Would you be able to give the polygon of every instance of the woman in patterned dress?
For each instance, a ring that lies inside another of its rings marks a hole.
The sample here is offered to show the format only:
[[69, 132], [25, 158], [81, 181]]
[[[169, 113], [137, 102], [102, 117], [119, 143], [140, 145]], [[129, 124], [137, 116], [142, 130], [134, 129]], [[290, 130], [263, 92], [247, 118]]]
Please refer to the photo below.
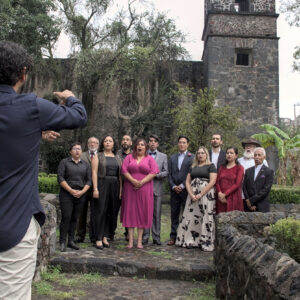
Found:
[[214, 247], [215, 229], [214, 217], [216, 200], [215, 199], [215, 191], [214, 186], [216, 182], [217, 175], [217, 171], [214, 165], [210, 162], [208, 150], [204, 147], [200, 147], [197, 152], [190, 170], [187, 176], [186, 183], [186, 187], [188, 194], [184, 211], [178, 228], [176, 245], [188, 248], [199, 247], [205, 251], [213, 251]]

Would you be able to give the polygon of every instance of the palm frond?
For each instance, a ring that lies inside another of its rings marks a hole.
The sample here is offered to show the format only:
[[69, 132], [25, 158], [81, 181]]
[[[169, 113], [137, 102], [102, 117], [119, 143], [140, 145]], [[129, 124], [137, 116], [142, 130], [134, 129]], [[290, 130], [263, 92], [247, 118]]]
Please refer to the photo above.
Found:
[[264, 129], [269, 132], [273, 131], [277, 134], [283, 138], [288, 140], [290, 139], [289, 135], [282, 130], [275, 126], [271, 124], [262, 124], [260, 127]]
[[295, 135], [297, 136], [292, 137], [289, 141], [290, 143], [294, 143], [300, 141], [300, 134]]
[[271, 146], [275, 146], [275, 141], [270, 135], [263, 133], [258, 133], [260, 134], [255, 134], [251, 136], [253, 138], [257, 140], [261, 143], [262, 147], [266, 148]]

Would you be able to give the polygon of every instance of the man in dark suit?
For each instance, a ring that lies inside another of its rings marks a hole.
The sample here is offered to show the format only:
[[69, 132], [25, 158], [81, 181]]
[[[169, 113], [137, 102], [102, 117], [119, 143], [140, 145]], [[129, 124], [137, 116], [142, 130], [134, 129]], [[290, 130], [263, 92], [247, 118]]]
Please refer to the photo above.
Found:
[[246, 170], [243, 185], [243, 189], [245, 200], [245, 211], [269, 212], [269, 193], [271, 189], [273, 181], [274, 176], [274, 172], [263, 164], [266, 154], [264, 148], [259, 147], [254, 150], [254, 156], [255, 166], [251, 167]]
[[187, 192], [185, 187], [185, 183], [188, 172], [192, 164], [194, 157], [192, 153], [188, 152], [189, 141], [188, 137], [184, 136], [179, 136], [178, 141], [178, 147], [179, 153], [172, 155], [168, 162], [168, 166], [169, 174], [168, 179], [171, 190], [171, 227], [170, 240], [167, 244], [171, 246], [175, 244], [177, 234], [177, 230], [179, 223], [179, 218], [181, 207], [184, 208], [187, 196]]
[[[77, 238], [76, 242], [79, 243], [83, 243], [85, 238], [87, 223], [88, 209], [93, 198], [93, 189], [92, 187], [87, 191], [78, 221], [77, 228]], [[95, 137], [90, 137], [88, 140], [88, 151], [83, 152], [81, 155], [81, 159], [88, 163], [91, 167], [91, 161], [95, 155], [97, 155], [99, 144], [99, 140]], [[91, 243], [95, 242], [95, 238], [93, 234], [92, 229], [93, 227], [91, 222], [91, 218], [90, 217], [89, 228], [89, 236]]]
[[209, 151], [210, 161], [214, 164], [217, 169], [218, 170], [222, 164], [224, 164], [226, 160], [226, 152], [221, 149], [221, 145], [223, 144], [222, 136], [219, 134], [213, 134], [211, 141], [211, 145], [212, 147]]
[[[168, 175], [168, 160], [167, 155], [157, 150], [159, 143], [159, 139], [157, 135], [154, 134], [150, 135], [148, 144], [149, 148], [148, 154], [152, 156], [155, 160], [157, 164], [160, 171], [156, 176], [153, 181], [153, 188], [154, 206], [153, 215], [152, 234], [153, 244], [161, 245], [160, 237], [161, 219], [161, 209], [163, 194], [163, 181]], [[145, 228], [143, 236], [143, 245], [147, 244], [150, 236], [150, 228]]]

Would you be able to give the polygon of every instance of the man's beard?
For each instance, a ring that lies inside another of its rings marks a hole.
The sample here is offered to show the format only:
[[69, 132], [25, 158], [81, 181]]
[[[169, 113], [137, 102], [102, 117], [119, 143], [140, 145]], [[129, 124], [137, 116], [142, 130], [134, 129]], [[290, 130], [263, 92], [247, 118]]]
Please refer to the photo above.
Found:
[[123, 144], [122, 147], [122, 149], [126, 151], [126, 150], [130, 149], [130, 146], [125, 144]]
[[99, 148], [89, 148], [89, 151], [96, 152], [98, 149]]
[[253, 159], [254, 157], [254, 153], [250, 151], [245, 150], [243, 156], [245, 159]]

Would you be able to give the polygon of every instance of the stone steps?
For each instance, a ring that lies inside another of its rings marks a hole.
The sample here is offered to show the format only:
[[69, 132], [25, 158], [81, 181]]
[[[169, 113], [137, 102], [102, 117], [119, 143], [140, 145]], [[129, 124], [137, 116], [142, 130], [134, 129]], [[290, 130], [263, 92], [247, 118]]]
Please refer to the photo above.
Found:
[[135, 277], [151, 279], [162, 279], [186, 281], [196, 280], [197, 281], [205, 281], [214, 277], [213, 253], [203, 252], [198, 249], [187, 249], [173, 246], [171, 247], [164, 244], [160, 246], [149, 245], [144, 247], [144, 249], [127, 249], [122, 241], [114, 241], [109, 249], [100, 250], [96, 249], [90, 244], [84, 244], [85, 248], [75, 251], [68, 248], [67, 252], [62, 253], [57, 251], [50, 261], [50, 264], [55, 266], [60, 265], [63, 272], [70, 273], [82, 273], [97, 272], [101, 274], [130, 277]]

